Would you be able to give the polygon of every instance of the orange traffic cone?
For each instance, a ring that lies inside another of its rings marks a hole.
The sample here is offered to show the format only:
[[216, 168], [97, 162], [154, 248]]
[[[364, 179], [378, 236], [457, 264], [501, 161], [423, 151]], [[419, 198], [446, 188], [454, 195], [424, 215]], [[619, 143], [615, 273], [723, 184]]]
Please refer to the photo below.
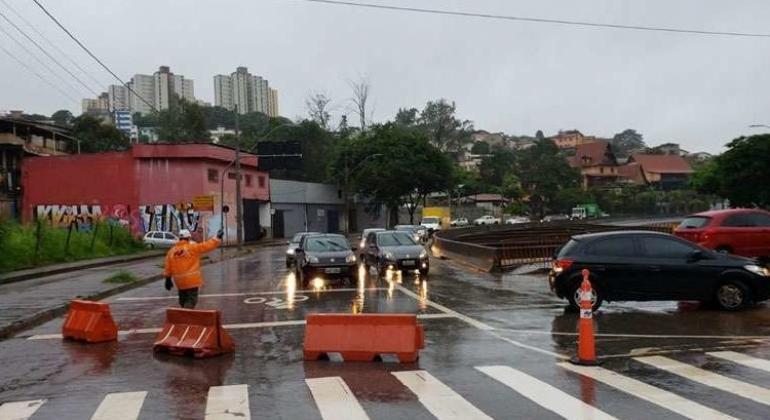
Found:
[[599, 364], [596, 359], [594, 332], [592, 316], [593, 308], [592, 299], [592, 287], [589, 278], [589, 270], [583, 268], [582, 272], [583, 280], [580, 287], [580, 317], [578, 325], [579, 338], [578, 345], [578, 355], [570, 360], [572, 363], [580, 365], [595, 365]]

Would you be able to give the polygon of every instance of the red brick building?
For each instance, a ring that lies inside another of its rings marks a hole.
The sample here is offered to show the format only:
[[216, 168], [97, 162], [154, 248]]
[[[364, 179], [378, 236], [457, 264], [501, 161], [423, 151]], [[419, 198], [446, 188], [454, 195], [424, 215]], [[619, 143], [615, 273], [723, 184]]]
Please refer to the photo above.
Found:
[[[80, 227], [101, 220], [109, 219], [127, 226], [138, 236], [150, 230], [175, 232], [183, 228], [189, 229], [198, 239], [212, 236], [222, 226], [221, 215], [222, 195], [220, 191], [224, 168], [234, 159], [235, 150], [211, 144], [153, 144], [149, 145], [134, 145], [129, 151], [62, 156], [36, 157], [27, 158], [22, 165], [22, 215], [25, 222], [42, 219], [55, 225], [66, 226], [75, 223]], [[257, 240], [262, 227], [270, 228], [268, 173], [257, 170], [257, 156], [247, 155], [242, 160], [242, 192], [244, 215], [244, 236], [246, 240]], [[233, 210], [226, 214], [225, 225], [231, 242], [235, 237], [235, 175], [231, 167], [224, 179], [224, 203]], [[206, 205], [206, 198], [213, 198], [213, 206]]]

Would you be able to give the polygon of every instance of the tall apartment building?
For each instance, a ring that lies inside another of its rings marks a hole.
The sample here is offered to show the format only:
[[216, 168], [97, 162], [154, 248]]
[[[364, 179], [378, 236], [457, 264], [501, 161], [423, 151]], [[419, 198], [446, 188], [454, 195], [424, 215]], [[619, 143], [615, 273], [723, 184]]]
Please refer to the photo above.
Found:
[[233, 110], [237, 107], [239, 113], [244, 114], [252, 112], [260, 112], [276, 118], [279, 114], [277, 94], [277, 90], [270, 88], [268, 80], [251, 74], [246, 67], [239, 67], [230, 76], [224, 75], [214, 75], [215, 105], [223, 107], [229, 110]]
[[104, 92], [96, 98], [86, 98], [81, 101], [82, 113], [96, 114], [100, 114], [104, 113], [109, 112], [109, 96], [107, 92]]
[[158, 71], [151, 75], [136, 74], [128, 84], [134, 92], [129, 94], [129, 108], [132, 113], [137, 112], [144, 114], [152, 112], [152, 107], [139, 98], [139, 96], [151, 104], [158, 110], [168, 109], [173, 102], [173, 98], [177, 97], [191, 102], [195, 102], [194, 90], [194, 84], [193, 80], [184, 78], [184, 76], [175, 74], [171, 72], [169, 66], [160, 66]]
[[129, 111], [130, 108], [129, 103], [129, 93], [128, 89], [124, 86], [120, 85], [108, 85], [108, 90], [109, 108], [110, 112], [123, 111]]

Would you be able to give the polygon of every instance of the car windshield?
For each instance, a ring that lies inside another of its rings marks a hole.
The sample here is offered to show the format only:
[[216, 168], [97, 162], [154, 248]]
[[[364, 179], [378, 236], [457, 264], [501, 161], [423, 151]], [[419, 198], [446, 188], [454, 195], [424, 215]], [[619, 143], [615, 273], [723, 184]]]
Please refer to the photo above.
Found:
[[310, 252], [330, 252], [350, 250], [350, 247], [347, 241], [344, 237], [314, 237], [307, 240], [306, 250]]
[[688, 228], [690, 229], [703, 227], [707, 225], [711, 219], [705, 216], [693, 216], [687, 218], [683, 220], [679, 226], [679, 228]]
[[392, 232], [378, 235], [378, 242], [380, 246], [399, 246], [416, 245], [415, 241], [407, 234], [402, 232]]
[[422, 223], [425, 224], [425, 223], [430, 224], [435, 224], [439, 222], [439, 218], [437, 217], [427, 217], [422, 219]]

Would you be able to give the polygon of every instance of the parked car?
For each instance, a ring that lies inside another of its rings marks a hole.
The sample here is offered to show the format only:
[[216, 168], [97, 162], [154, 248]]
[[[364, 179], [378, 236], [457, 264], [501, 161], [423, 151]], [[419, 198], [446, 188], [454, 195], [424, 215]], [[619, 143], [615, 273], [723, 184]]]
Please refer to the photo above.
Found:
[[301, 241], [304, 236], [315, 234], [319, 234], [316, 232], [300, 232], [296, 233], [288, 243], [288, 247], [286, 253], [286, 267], [289, 268], [293, 266], [295, 262], [295, 254], [296, 250], [299, 246]]
[[625, 231], [588, 234], [575, 236], [559, 250], [555, 257], [549, 279], [550, 286], [557, 296], [568, 300], [571, 307], [579, 308], [579, 287], [582, 280], [581, 269], [588, 269], [594, 293], [592, 306], [596, 309], [605, 301], [689, 300], [714, 303], [724, 310], [740, 310], [750, 303], [770, 299], [770, 270], [759, 266], [755, 261], [745, 258], [717, 253], [672, 235], [663, 233], [644, 231]]
[[491, 225], [500, 224], [501, 220], [500, 218], [496, 218], [490, 215], [486, 215], [481, 217], [474, 220], [474, 225]]
[[441, 229], [442, 223], [440, 217], [429, 216], [430, 217], [425, 217], [421, 220], [420, 225], [426, 228], [429, 234], [433, 233], [433, 232]]
[[178, 241], [178, 237], [173, 234], [169, 232], [155, 231], [150, 231], [145, 234], [143, 238], [143, 242], [147, 247], [154, 248], [170, 248], [174, 246]]
[[564, 221], [569, 221], [570, 217], [566, 215], [562, 214], [554, 214], [550, 215], [546, 215], [541, 221], [543, 223], [555, 222]]
[[407, 231], [411, 233], [415, 241], [419, 242], [423, 242], [427, 239], [428, 233], [426, 228], [422, 226], [414, 225], [396, 225], [393, 230], [402, 231]]
[[364, 246], [365, 248], [365, 243], [366, 239], [370, 233], [375, 232], [381, 231], [385, 231], [387, 229], [381, 228], [367, 228], [362, 231], [360, 242], [359, 245], [359, 251], [363, 251]]
[[693, 242], [718, 252], [735, 254], [746, 257], [770, 259], [770, 212], [757, 209], [729, 209], [727, 210], [711, 211], [694, 214], [685, 218], [675, 230], [675, 235]]
[[455, 227], [459, 227], [468, 226], [469, 222], [467, 218], [461, 217], [463, 218], [458, 218], [450, 221], [450, 226]]
[[352, 280], [357, 274], [357, 259], [352, 248], [344, 236], [337, 234], [311, 234], [303, 237], [300, 242], [300, 246], [295, 251], [297, 276], [299, 284], [306, 288], [313, 282], [313, 287], [320, 287], [329, 282], [341, 280]]
[[528, 223], [531, 221], [529, 217], [523, 216], [514, 216], [505, 220], [505, 224], [509, 224], [510, 225], [515, 224]]
[[429, 261], [427, 252], [424, 247], [414, 240], [410, 234], [404, 231], [371, 232], [367, 237], [363, 260], [367, 268], [376, 267], [378, 272], [382, 275], [389, 269], [409, 271], [418, 270], [421, 275], [427, 275], [429, 271]]

